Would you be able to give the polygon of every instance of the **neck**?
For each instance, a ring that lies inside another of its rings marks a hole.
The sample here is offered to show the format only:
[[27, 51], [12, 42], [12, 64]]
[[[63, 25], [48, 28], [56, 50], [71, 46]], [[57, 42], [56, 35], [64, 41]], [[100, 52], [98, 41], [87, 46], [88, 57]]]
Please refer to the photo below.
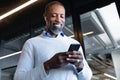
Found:
[[57, 37], [57, 34], [54, 34], [52, 31], [48, 30], [47, 31], [51, 36], [56, 37]]

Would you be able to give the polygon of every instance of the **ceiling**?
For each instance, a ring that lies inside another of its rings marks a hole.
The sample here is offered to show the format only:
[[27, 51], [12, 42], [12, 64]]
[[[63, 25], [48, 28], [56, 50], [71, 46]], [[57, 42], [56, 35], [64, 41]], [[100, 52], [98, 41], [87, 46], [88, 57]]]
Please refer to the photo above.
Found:
[[[66, 14], [66, 24], [63, 30], [67, 36], [71, 36], [74, 35], [73, 28], [71, 13], [73, 9], [70, 8], [72, 8], [76, 9], [76, 12], [78, 12], [82, 15], [80, 16], [82, 25], [81, 23], [83, 33], [85, 33], [93, 30], [94, 32], [95, 33], [88, 36], [84, 36], [84, 41], [86, 53], [86, 58], [89, 64], [92, 69], [94, 75], [92, 80], [114, 80], [112, 79], [107, 77], [102, 74], [106, 72], [114, 76], [117, 76], [115, 75], [114, 66], [112, 60], [111, 53], [110, 55], [110, 50], [114, 50], [112, 49], [106, 50], [106, 46], [104, 43], [104, 41], [97, 35], [104, 34], [106, 35], [103, 35], [108, 37], [108, 36], [103, 28], [101, 28], [102, 25], [99, 20], [94, 11], [94, 9], [99, 8], [106, 5], [111, 4], [109, 3], [116, 1], [118, 5], [119, 4], [118, 2], [120, 1], [116, 0], [75, 0], [77, 1], [71, 0], [58, 0], [60, 1], [65, 5], [67, 13]], [[38, 0], [38, 1], [22, 10], [17, 12], [12, 15], [0, 20], [0, 57], [13, 53], [20, 51], [21, 51], [23, 45], [26, 40], [30, 38], [40, 34], [44, 28], [45, 24], [43, 17], [43, 13], [45, 4], [53, 0]], [[2, 80], [8, 80], [7, 78], [13, 77], [14, 72], [16, 68], [17, 63], [19, 58], [19, 54], [14, 56], [3, 59], [0, 60], [0, 68], [2, 68]], [[0, 0], [0, 15], [1, 15], [18, 6], [28, 1], [29, 0]], [[107, 47], [111, 47], [111, 45], [107, 45]], [[71, 7], [71, 4], [75, 6]], [[86, 25], [88, 24], [92, 26], [90, 26]], [[90, 11], [93, 10], [92, 12]], [[103, 51], [100, 50], [102, 49]]]
[[[8, 16], [8, 17], [1, 20], [0, 21], [0, 36], [1, 40], [8, 40], [17, 36], [19, 36], [23, 34], [24, 33], [29, 32], [32, 30], [30, 29], [35, 29], [41, 26], [45, 25], [45, 23], [43, 17], [44, 5], [49, 2], [53, 0], [38, 0], [38, 1], [31, 5], [27, 7], [26, 8], [19, 11], [10, 16]], [[97, 0], [75, 0], [77, 1], [71, 0], [58, 0], [60, 1], [64, 4], [66, 8], [67, 16], [71, 16], [70, 15], [72, 11], [71, 5], [74, 5], [74, 8], [81, 13], [82, 13], [95, 9], [96, 7], [100, 7], [104, 5], [108, 4], [112, 2], [112, 0], [108, 1], [110, 0], [100, 0], [100, 2]], [[26, 2], [30, 0], [28, 0], [0, 0], [0, 15], [1, 15], [7, 12], [12, 9], [17, 7]]]

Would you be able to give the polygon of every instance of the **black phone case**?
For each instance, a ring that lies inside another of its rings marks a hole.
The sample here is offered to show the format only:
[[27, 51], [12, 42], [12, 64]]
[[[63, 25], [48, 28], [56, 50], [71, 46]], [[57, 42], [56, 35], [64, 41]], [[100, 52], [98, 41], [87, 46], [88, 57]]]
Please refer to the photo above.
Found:
[[79, 47], [80, 49], [80, 44], [71, 44], [68, 50], [69, 51], [75, 51], [73, 50], [78, 51]]

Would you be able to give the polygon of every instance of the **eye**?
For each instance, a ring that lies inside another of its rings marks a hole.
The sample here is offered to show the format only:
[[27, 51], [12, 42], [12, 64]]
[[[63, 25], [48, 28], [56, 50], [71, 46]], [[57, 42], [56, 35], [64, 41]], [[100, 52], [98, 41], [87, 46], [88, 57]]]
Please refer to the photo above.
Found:
[[52, 17], [56, 17], [56, 14], [52, 14]]
[[65, 18], [65, 16], [63, 15], [61, 15], [61, 18]]

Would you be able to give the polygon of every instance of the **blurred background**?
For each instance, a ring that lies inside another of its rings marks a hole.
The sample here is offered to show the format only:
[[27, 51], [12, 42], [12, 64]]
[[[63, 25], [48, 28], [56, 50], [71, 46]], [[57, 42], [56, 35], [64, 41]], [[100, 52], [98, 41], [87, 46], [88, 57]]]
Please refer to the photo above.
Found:
[[[66, 23], [64, 28], [63, 31], [67, 36], [77, 39], [81, 44], [83, 48], [84, 54], [87, 61], [93, 72], [93, 75], [92, 80], [120, 80], [120, 67], [119, 63], [120, 59], [119, 60], [120, 54], [120, 22], [119, 17], [120, 13], [120, 9], [119, 4], [120, 6], [120, 1], [118, 0], [57, 0], [59, 1], [65, 5], [66, 11]], [[0, 0], [0, 80], [13, 80], [14, 73], [16, 69], [19, 58], [23, 45], [26, 40], [30, 38], [38, 35], [44, 30], [45, 26], [45, 22], [43, 16], [44, 8], [47, 3], [52, 1], [54, 0]]]

